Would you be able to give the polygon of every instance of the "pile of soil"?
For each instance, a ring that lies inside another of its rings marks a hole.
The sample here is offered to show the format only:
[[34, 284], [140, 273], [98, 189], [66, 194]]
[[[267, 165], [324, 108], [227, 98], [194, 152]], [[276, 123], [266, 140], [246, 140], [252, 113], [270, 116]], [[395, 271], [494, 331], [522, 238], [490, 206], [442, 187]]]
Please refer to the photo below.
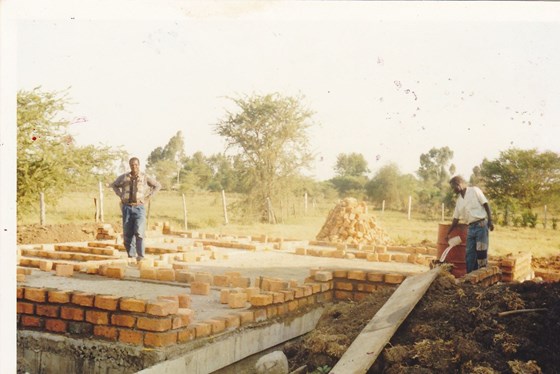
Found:
[[[560, 338], [560, 283], [539, 283], [530, 281], [522, 283], [501, 283], [488, 287], [466, 284], [457, 284], [451, 274], [444, 272], [435, 281], [398, 330], [368, 373], [560, 373]], [[382, 306], [390, 296], [380, 291], [360, 303], [338, 303], [325, 313], [315, 330], [299, 341], [285, 345], [284, 352], [288, 356], [291, 371], [306, 364], [309, 372], [317, 369], [325, 371], [325, 367], [333, 367], [360, 331]], [[546, 311], [522, 313], [499, 317], [498, 312], [545, 307]]]
[[[38, 224], [32, 225], [22, 225], [17, 227], [17, 244], [44, 244], [53, 243], [76, 242], [82, 242], [95, 240], [98, 224], [94, 223], [83, 223], [77, 224], [71, 223], [69, 224], [48, 225], [42, 226]], [[122, 232], [121, 223], [112, 223], [114, 229], [118, 232]]]

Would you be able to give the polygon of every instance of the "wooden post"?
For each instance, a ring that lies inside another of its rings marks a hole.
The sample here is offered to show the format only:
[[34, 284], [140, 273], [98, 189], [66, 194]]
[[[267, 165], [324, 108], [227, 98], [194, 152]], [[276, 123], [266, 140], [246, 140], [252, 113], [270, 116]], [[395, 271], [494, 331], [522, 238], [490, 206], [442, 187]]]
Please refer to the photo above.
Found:
[[446, 204], [442, 203], [441, 208], [441, 217], [442, 221], [445, 221], [445, 205]]
[[45, 225], [46, 219], [45, 207], [44, 194], [43, 192], [40, 192], [40, 225], [43, 226]]
[[381, 213], [383, 214], [385, 209], [385, 200], [383, 200], [382, 203], [382, 209]]
[[544, 222], [543, 224], [545, 230], [547, 226], [547, 205], [544, 205]]
[[227, 210], [227, 206], [225, 192], [226, 191], [222, 190], [222, 203], [223, 207], [224, 223], [226, 226], [229, 222], [228, 219]]
[[97, 199], [95, 196], [93, 199], [94, 200], [95, 212], [94, 216], [96, 224], [97, 223], [99, 222], [99, 210], [98, 206]]
[[184, 192], [182, 195], [183, 204], [184, 222], [184, 229], [185, 231], [188, 230], [187, 210], [186, 203], [186, 198]]
[[104, 202], [103, 189], [103, 185], [101, 181], [99, 181], [99, 218], [100, 222], [104, 223], [104, 208], [103, 210]]
[[305, 192], [304, 197], [304, 215], [307, 215], [308, 203], [308, 196], [307, 192]]
[[411, 208], [412, 200], [410, 195], [409, 194], [408, 209], [408, 220], [412, 219], [411, 218]]

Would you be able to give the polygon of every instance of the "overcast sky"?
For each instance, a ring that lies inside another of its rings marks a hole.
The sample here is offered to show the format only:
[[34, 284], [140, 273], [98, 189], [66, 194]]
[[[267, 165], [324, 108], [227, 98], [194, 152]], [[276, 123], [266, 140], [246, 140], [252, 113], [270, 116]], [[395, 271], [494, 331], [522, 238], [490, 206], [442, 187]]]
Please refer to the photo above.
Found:
[[419, 168], [419, 156], [434, 147], [450, 146], [458, 172], [469, 178], [473, 167], [511, 147], [560, 151], [560, 7], [557, 3], [371, 2], [156, 2], [135, 2], [133, 8], [126, 2], [95, 2], [96, 6], [53, 6], [53, 2], [25, 2], [19, 7], [16, 25], [17, 89], [70, 90], [67, 95], [75, 102], [67, 116], [77, 122], [69, 128], [79, 144], [102, 144], [121, 147], [144, 162], [154, 147], [163, 146], [180, 129], [184, 136], [188, 156], [199, 150], [208, 155], [224, 151], [224, 141], [213, 132], [213, 124], [225, 117], [225, 109], [234, 109], [226, 97], [272, 93], [305, 96], [303, 103], [316, 113], [309, 138], [317, 159], [310, 174], [321, 180], [331, 178], [338, 153], [363, 153], [373, 173], [391, 161], [397, 163], [403, 173], [413, 173]]

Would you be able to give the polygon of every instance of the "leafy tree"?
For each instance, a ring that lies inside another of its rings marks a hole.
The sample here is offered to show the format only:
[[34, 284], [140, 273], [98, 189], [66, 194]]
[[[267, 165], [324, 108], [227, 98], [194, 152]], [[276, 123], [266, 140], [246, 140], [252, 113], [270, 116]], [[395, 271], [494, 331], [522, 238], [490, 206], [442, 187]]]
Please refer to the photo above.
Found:
[[365, 188], [370, 199], [380, 205], [385, 201], [386, 207], [399, 210], [407, 209], [408, 204], [408, 197], [415, 194], [412, 192], [416, 190], [417, 180], [411, 174], [403, 175], [396, 164], [393, 163], [381, 168], [370, 181], [366, 184]]
[[484, 159], [480, 167], [480, 173], [486, 189], [486, 193], [502, 208], [510, 208], [517, 202], [522, 208], [531, 209], [538, 204], [545, 204], [550, 201], [555, 202], [560, 192], [560, 154], [549, 151], [540, 153], [535, 149], [525, 150], [513, 148], [506, 151], [501, 152], [499, 157], [492, 161]]
[[344, 154], [342, 153], [337, 156], [337, 160], [336, 164], [334, 168], [337, 176], [342, 177], [349, 177], [347, 176], [358, 177], [365, 176], [369, 171], [367, 162], [362, 154], [356, 153]]
[[44, 192], [46, 199], [54, 205], [66, 190], [79, 186], [90, 185], [100, 180], [107, 181], [113, 177], [116, 163], [120, 160], [127, 157], [126, 152], [119, 150], [113, 150], [108, 147], [91, 145], [83, 147], [76, 145], [72, 136], [68, 133], [69, 121], [62, 116], [68, 103], [67, 92], [44, 92], [38, 87], [30, 91], [20, 90], [17, 95], [17, 188], [18, 212], [22, 213], [30, 210], [35, 206], [40, 192]]
[[367, 177], [363, 176], [338, 176], [329, 180], [332, 185], [338, 192], [339, 197], [343, 198], [348, 197], [354, 197], [361, 200], [365, 194], [365, 186], [368, 181]]
[[452, 195], [448, 184], [451, 174], [455, 174], [455, 166], [450, 164], [453, 157], [453, 151], [448, 147], [437, 148], [433, 147], [428, 153], [421, 154], [420, 159], [420, 166], [417, 173], [422, 183], [418, 193], [418, 203], [421, 209], [426, 213], [434, 215], [440, 210], [439, 204], [450, 199]]
[[208, 189], [213, 175], [213, 170], [206, 156], [202, 152], [198, 151], [193, 154], [192, 156], [184, 158], [184, 164], [182, 172], [187, 178], [188, 184], [191, 189], [206, 190]]
[[183, 160], [185, 157], [183, 136], [181, 131], [178, 131], [168, 142], [164, 147], [158, 147], [151, 152], [147, 160], [147, 170], [155, 175], [158, 180], [162, 185], [162, 188], [167, 189], [176, 188], [180, 182], [180, 173]]
[[290, 179], [298, 175], [303, 168], [309, 167], [310, 163], [313, 158], [309, 150], [309, 142], [307, 130], [311, 125], [310, 120], [313, 113], [302, 105], [302, 98], [285, 97], [275, 93], [261, 96], [257, 95], [240, 98], [230, 98], [237, 106], [240, 111], [233, 113], [228, 111], [225, 117], [215, 125], [215, 132], [226, 139], [226, 150], [235, 153], [239, 172], [244, 184], [248, 189], [248, 198], [244, 203], [248, 213], [261, 212], [266, 219], [271, 218], [271, 213], [268, 209], [267, 198], [271, 199], [273, 205], [279, 202], [281, 191], [286, 188], [291, 189]]
[[212, 191], [219, 191], [224, 190], [232, 192], [243, 192], [240, 187], [236, 171], [234, 166], [234, 162], [231, 157], [228, 157], [222, 154], [216, 154], [208, 157], [208, 162], [212, 170], [212, 177], [207, 188]]

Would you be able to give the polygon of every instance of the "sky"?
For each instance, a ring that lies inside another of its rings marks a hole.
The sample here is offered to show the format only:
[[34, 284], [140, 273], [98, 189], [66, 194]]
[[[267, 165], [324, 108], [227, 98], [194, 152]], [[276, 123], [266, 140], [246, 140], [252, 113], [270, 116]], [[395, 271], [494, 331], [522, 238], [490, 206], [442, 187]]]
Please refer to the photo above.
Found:
[[[450, 147], [458, 173], [469, 178], [472, 168], [512, 147], [560, 152], [560, 4], [556, 2], [447, 2], [279, 1], [273, 2], [136, 0], [81, 0], [0, 0], [0, 177], [2, 181], [0, 247], [3, 251], [0, 272], [6, 283], [13, 283], [15, 254], [15, 195], [16, 107], [14, 98], [17, 90], [65, 91], [72, 102], [64, 116], [73, 123], [69, 128], [78, 145], [104, 145], [118, 147], [140, 158], [143, 164], [152, 150], [164, 146], [177, 131], [183, 131], [187, 156], [201, 150], [207, 156], [224, 151], [224, 140], [214, 133], [214, 125], [235, 109], [230, 99], [272, 93], [302, 97], [302, 105], [315, 112], [309, 134], [311, 148], [317, 158], [308, 174], [319, 180], [332, 179], [338, 154], [361, 153], [367, 161], [372, 175], [390, 163], [395, 163], [403, 173], [416, 173], [421, 155], [433, 148]], [[0, 303], [3, 307], [1, 352], [10, 352], [4, 367], [15, 369], [15, 341], [15, 322], [13, 318], [15, 287], [0, 288]]]
[[214, 125], [226, 116], [227, 110], [236, 111], [230, 98], [273, 93], [302, 97], [302, 104], [315, 113], [309, 136], [316, 160], [307, 174], [321, 180], [332, 178], [337, 156], [342, 153], [361, 153], [367, 161], [372, 175], [385, 165], [395, 162], [403, 173], [413, 173], [419, 168], [419, 156], [434, 147], [450, 147], [458, 173], [467, 177], [484, 158], [494, 159], [510, 147], [560, 151], [560, 47], [560, 7], [557, 3], [369, 2], [198, 2], [171, 1], [133, 3], [115, 2], [121, 6], [100, 7], [50, 6], [24, 1], [18, 10], [16, 25], [16, 88], [26, 90], [39, 86], [44, 90], [66, 90], [73, 103], [65, 117], [75, 123], [69, 127], [79, 145], [92, 144], [120, 147], [144, 162], [153, 149], [164, 146], [177, 131], [182, 131], [187, 156], [201, 150], [206, 155], [224, 152], [224, 140], [214, 132]]

